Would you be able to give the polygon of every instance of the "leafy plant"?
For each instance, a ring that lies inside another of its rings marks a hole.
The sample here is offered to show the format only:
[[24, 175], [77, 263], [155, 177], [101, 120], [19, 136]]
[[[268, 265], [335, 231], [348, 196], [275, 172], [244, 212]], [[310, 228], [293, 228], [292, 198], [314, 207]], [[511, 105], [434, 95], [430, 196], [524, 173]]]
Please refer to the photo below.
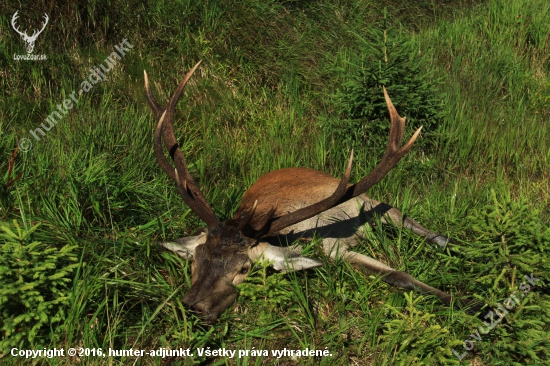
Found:
[[28, 229], [22, 228], [15, 219], [12, 224], [0, 223], [0, 239], [3, 243], [0, 247], [0, 317], [0, 352], [6, 352], [11, 347], [40, 346], [42, 342], [39, 338], [49, 331], [49, 327], [60, 322], [65, 319], [73, 273], [78, 264], [78, 259], [74, 251], [76, 247], [68, 244], [60, 248], [31, 239], [32, 235], [38, 228], [40, 223]]

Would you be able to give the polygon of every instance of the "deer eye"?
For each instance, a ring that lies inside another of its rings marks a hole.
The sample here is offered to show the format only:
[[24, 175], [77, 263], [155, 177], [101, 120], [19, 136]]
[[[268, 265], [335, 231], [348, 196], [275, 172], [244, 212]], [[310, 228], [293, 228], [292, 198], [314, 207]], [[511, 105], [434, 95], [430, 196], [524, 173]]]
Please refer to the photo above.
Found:
[[250, 267], [248, 266], [243, 266], [240, 271], [240, 274], [247, 274], [249, 271]]

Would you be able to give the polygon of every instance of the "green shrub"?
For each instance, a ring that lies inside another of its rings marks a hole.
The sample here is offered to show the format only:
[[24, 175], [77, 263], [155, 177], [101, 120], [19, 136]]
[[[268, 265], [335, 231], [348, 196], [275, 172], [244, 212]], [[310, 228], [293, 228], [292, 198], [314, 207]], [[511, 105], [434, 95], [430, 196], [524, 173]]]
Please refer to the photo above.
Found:
[[514, 282], [517, 286], [517, 280], [512, 279], [516, 272], [519, 277], [523, 278], [523, 274], [533, 273], [547, 284], [550, 279], [550, 230], [540, 219], [540, 210], [536, 209], [525, 199], [516, 202], [508, 198], [499, 198], [493, 188], [491, 194], [492, 203], [468, 217], [471, 229], [476, 238], [475, 242], [467, 244], [462, 250], [468, 259], [476, 263], [477, 282], [494, 288], [501, 287], [511, 287]]
[[327, 134], [335, 137], [341, 142], [345, 141], [356, 149], [362, 146], [369, 146], [377, 151], [385, 147], [390, 127], [387, 108], [381, 86], [385, 86], [391, 99], [400, 115], [407, 117], [407, 133], [409, 137], [418, 127], [423, 126], [422, 138], [418, 139], [415, 146], [428, 150], [434, 143], [429, 137], [441, 123], [443, 118], [442, 98], [436, 87], [438, 82], [431, 80], [423, 69], [423, 59], [417, 53], [409, 39], [390, 28], [385, 18], [382, 27], [372, 29], [363, 41], [364, 46], [357, 76], [353, 75], [351, 80], [345, 83], [342, 89], [336, 96], [336, 107], [345, 120], [330, 120], [322, 123], [322, 127]]
[[[498, 197], [493, 188], [491, 194], [492, 203], [475, 212], [468, 217], [475, 239], [472, 243], [468, 243], [460, 249], [468, 262], [467, 270], [477, 293], [485, 292], [483, 297], [494, 310], [493, 315], [488, 308], [482, 315], [488, 324], [498, 322], [496, 326], [475, 343], [476, 350], [481, 352], [485, 365], [498, 360], [506, 364], [539, 364], [550, 357], [550, 342], [548, 335], [550, 328], [550, 299], [546, 287], [550, 279], [550, 229], [540, 220], [540, 211], [536, 209], [525, 199], [516, 202], [509, 197]], [[520, 302], [511, 304], [506, 300], [513, 295]], [[486, 329], [488, 325], [480, 323], [480, 329]]]
[[434, 314], [425, 313], [418, 309], [418, 304], [425, 298], [412, 292], [405, 292], [406, 309], [387, 306], [394, 318], [385, 324], [385, 329], [380, 337], [381, 341], [379, 345], [390, 364], [400, 365], [413, 364], [433, 365], [438, 364], [447, 365], [452, 364], [455, 360], [451, 352], [451, 347], [462, 343], [452, 339], [448, 328], [442, 327]]
[[258, 269], [260, 276], [254, 275], [248, 276], [244, 282], [238, 286], [239, 290], [240, 296], [244, 298], [248, 298], [255, 302], [259, 299], [263, 300], [263, 303], [267, 304], [270, 310], [277, 309], [291, 301], [289, 286], [290, 284], [284, 273], [276, 273], [268, 275], [269, 262], [265, 261], [260, 263], [261, 268]]
[[0, 353], [5, 352], [11, 347], [42, 346], [40, 337], [48, 334], [50, 327], [65, 319], [74, 270], [78, 265], [78, 258], [74, 251], [76, 247], [68, 244], [60, 248], [38, 241], [34, 241], [30, 238], [40, 224], [36, 225], [29, 229], [24, 229], [14, 220], [12, 225], [5, 222], [0, 222], [0, 281], [1, 285], [0, 290]]

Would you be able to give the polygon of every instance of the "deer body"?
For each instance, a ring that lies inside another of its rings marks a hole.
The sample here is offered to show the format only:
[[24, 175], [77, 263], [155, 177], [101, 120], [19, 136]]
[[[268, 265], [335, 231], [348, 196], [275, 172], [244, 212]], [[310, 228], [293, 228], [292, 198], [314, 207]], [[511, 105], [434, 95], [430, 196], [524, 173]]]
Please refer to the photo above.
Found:
[[[382, 276], [383, 281], [405, 289], [414, 289], [437, 296], [446, 306], [452, 303], [450, 295], [419, 281], [405, 272], [398, 271], [375, 259], [350, 250], [360, 242], [363, 227], [376, 215], [380, 215], [383, 221], [401, 225], [431, 242], [444, 246], [447, 242], [447, 238], [430, 231], [389, 205], [376, 201], [364, 195], [367, 190], [380, 181], [411, 148], [420, 131], [416, 131], [408, 142], [401, 146], [406, 120], [399, 116], [385, 90], [384, 94], [390, 115], [391, 124], [388, 145], [384, 156], [378, 165], [358, 183], [352, 185], [348, 183], [353, 157], [353, 151], [341, 180], [319, 171], [305, 168], [286, 168], [267, 173], [258, 179], [245, 193], [233, 218], [223, 221], [219, 220], [189, 173], [185, 161], [174, 134], [175, 106], [187, 81], [201, 62], [189, 71], [172, 96], [167, 106], [161, 106], [155, 99], [145, 72], [145, 88], [148, 101], [158, 121], [154, 138], [155, 156], [163, 170], [175, 183], [183, 200], [208, 226], [202, 234], [177, 239], [172, 242], [161, 242], [162, 246], [185, 258], [192, 260], [192, 272], [191, 287], [182, 300], [189, 308], [199, 312], [206, 321], [213, 321], [232, 304], [237, 296], [236, 286], [244, 281], [254, 261], [262, 257], [268, 260], [276, 270], [300, 270], [320, 266], [323, 262], [300, 255], [300, 248], [289, 246], [298, 239], [316, 236], [323, 238], [323, 251], [332, 258], [339, 257]], [[165, 148], [170, 153], [175, 169], [164, 155]], [[471, 300], [462, 300], [461, 304], [470, 304]]]
[[[271, 207], [272, 202], [278, 202], [274, 216], [281, 216], [313, 204], [332, 194], [338, 185], [339, 180], [326, 173], [312, 169], [304, 168], [286, 168], [270, 172], [262, 176], [245, 192], [234, 216], [234, 220], [253, 206], [255, 201], [258, 202], [254, 216], [251, 221], [253, 223], [263, 217]], [[314, 231], [328, 243], [332, 237], [345, 241], [347, 246], [354, 246], [358, 243], [357, 230], [371, 219], [374, 214], [381, 216], [383, 222], [390, 222], [398, 226], [404, 225], [408, 229], [421, 236], [431, 243], [435, 243], [444, 246], [448, 239], [441, 235], [432, 232], [410, 218], [404, 218], [401, 212], [393, 207], [370, 198], [363, 193], [355, 199], [349, 200], [320, 214], [279, 231], [278, 235], [291, 235], [296, 238], [302, 237], [311, 237]], [[325, 252], [329, 253], [333, 245], [325, 246]]]

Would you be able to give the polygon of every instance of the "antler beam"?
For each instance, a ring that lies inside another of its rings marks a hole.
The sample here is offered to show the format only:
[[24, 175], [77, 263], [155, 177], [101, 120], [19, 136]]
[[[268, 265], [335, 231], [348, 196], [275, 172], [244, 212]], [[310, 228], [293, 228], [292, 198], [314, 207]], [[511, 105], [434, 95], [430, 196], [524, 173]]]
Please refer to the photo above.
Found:
[[[170, 99], [166, 107], [161, 106], [154, 97], [151, 90], [150, 85], [146, 72], [144, 70], [145, 87], [147, 99], [158, 121], [154, 136], [154, 150], [157, 161], [166, 174], [176, 183], [180, 194], [185, 203], [191, 208], [194, 213], [210, 227], [219, 224], [219, 221], [211, 207], [206, 200], [195, 182], [189, 173], [185, 159], [178, 145], [174, 130], [175, 107], [187, 82], [199, 65], [201, 61], [199, 61], [186, 75], [180, 83]], [[175, 170], [164, 155], [163, 142], [170, 155], [175, 165]]]

